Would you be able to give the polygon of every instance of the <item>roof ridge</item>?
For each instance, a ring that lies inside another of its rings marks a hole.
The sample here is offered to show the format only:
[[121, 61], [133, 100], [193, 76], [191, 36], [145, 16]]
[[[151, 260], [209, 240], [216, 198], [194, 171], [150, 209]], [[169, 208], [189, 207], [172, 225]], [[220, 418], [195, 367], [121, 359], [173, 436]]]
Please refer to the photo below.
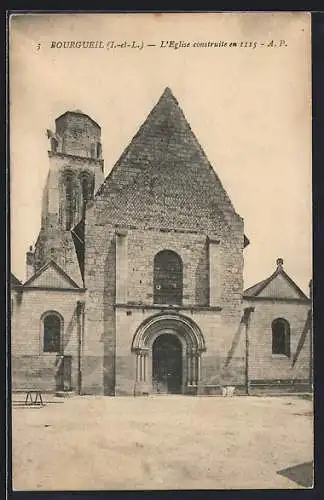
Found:
[[42, 266], [28, 279], [23, 283], [23, 287], [27, 286], [40, 276], [47, 269], [52, 265], [66, 278], [67, 278], [74, 287], [79, 288], [81, 288], [54, 259], [50, 259]]
[[95, 197], [100, 196], [103, 190], [107, 183], [113, 175], [120, 165], [133, 145], [135, 141], [140, 135], [150, 118], [154, 113], [157, 107], [165, 98], [169, 96], [173, 98], [179, 108], [179, 104], [169, 87], [166, 87], [156, 103], [150, 110], [146, 116], [146, 117], [141, 123], [136, 132], [130, 140], [118, 159], [110, 171], [107, 175], [103, 182], [96, 192]]
[[[220, 204], [221, 210], [228, 223], [231, 223], [232, 216], [239, 216], [234, 207], [219, 177], [210, 162], [176, 98], [170, 88], [166, 87], [158, 100], [139, 127], [137, 131], [128, 144], [108, 174], [96, 193], [94, 199], [100, 199], [106, 189], [110, 190], [110, 194], [122, 192], [124, 188], [128, 188], [143, 170], [143, 166], [151, 160], [149, 156], [143, 153], [142, 164], [138, 155], [136, 162], [131, 156], [131, 152], [141, 147], [141, 141], [150, 142], [150, 128], [156, 129], [163, 135], [164, 133], [163, 126], [165, 120], [172, 128], [173, 124], [177, 130], [179, 129], [183, 135], [190, 134], [188, 150], [197, 152], [197, 163], [203, 172], [208, 169], [210, 173], [218, 184], [219, 188]], [[173, 130], [165, 135], [167, 140], [173, 137]], [[131, 161], [131, 168], [127, 168], [127, 162]], [[158, 150], [154, 154], [156, 155], [160, 154]], [[163, 148], [168, 147], [164, 145]]]
[[267, 278], [249, 287], [243, 291], [243, 295], [249, 297], [255, 297], [259, 295], [271, 282], [275, 277], [279, 275], [283, 275], [287, 280], [304, 299], [310, 299], [306, 295], [295, 282], [287, 273], [281, 266], [278, 266], [276, 270]]

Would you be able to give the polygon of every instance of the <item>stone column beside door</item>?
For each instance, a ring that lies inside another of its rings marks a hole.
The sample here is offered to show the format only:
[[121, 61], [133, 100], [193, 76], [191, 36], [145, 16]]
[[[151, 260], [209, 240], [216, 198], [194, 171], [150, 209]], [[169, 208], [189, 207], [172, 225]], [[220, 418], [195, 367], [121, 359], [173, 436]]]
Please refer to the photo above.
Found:
[[134, 390], [134, 395], [150, 394], [151, 390], [150, 385], [148, 378], [148, 374], [149, 370], [148, 371], [149, 355], [149, 349], [139, 348], [135, 350], [136, 376]]
[[196, 394], [198, 391], [200, 377], [201, 355], [202, 354], [192, 347], [187, 350], [187, 381], [185, 389], [185, 393], [191, 393]]

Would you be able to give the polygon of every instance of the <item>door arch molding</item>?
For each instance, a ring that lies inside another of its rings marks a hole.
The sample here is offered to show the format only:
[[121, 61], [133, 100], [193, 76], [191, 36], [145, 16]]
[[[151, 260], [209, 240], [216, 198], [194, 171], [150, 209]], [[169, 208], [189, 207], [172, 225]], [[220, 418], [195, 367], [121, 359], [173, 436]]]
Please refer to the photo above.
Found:
[[136, 331], [133, 338], [131, 350], [135, 351], [139, 349], [151, 349], [154, 341], [157, 336], [158, 332], [163, 331], [172, 330], [185, 341], [187, 350], [194, 351], [200, 353], [206, 351], [205, 341], [201, 331], [197, 324], [190, 318], [175, 312], [163, 312], [150, 317], [143, 322]]
[[206, 350], [205, 341], [201, 331], [197, 324], [190, 318], [176, 312], [166, 310], [148, 318], [139, 326], [134, 335], [132, 342], [131, 349], [134, 353], [136, 357], [136, 374], [134, 390], [134, 394], [149, 393], [153, 390], [152, 383], [152, 373], [150, 373], [153, 345], [155, 341], [160, 335], [169, 334], [176, 336], [182, 345], [183, 360], [182, 382], [182, 392], [188, 392], [197, 389], [200, 378], [200, 363], [201, 353]]

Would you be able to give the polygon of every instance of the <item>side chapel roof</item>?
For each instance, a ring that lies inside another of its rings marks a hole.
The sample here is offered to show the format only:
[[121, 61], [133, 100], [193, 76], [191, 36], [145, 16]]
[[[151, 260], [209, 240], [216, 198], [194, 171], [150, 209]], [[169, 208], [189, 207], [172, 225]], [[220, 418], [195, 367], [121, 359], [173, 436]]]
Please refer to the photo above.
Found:
[[305, 294], [283, 269], [283, 259], [278, 258], [276, 262], [277, 266], [274, 272], [267, 278], [246, 289], [242, 295], [246, 298], [276, 298], [289, 299], [289, 298], [305, 300], [310, 300]]

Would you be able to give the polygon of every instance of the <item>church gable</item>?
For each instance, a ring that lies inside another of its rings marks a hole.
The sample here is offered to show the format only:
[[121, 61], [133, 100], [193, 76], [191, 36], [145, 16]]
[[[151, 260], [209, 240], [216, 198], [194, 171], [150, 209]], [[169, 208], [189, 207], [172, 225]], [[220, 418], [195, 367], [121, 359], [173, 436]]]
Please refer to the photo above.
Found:
[[304, 298], [304, 295], [300, 293], [294, 284], [287, 280], [283, 273], [282, 273], [275, 276], [263, 289], [259, 294], [259, 297], [267, 297], [271, 298], [272, 297], [288, 299], [297, 299]]
[[10, 275], [10, 286], [13, 288], [21, 286], [22, 284], [16, 277], [12, 272]]
[[30, 279], [25, 282], [23, 286], [26, 287], [48, 288], [67, 289], [80, 288], [54, 261], [50, 261], [44, 266], [35, 273]]
[[183, 225], [189, 228], [198, 229], [215, 227], [215, 221], [222, 219], [230, 223], [238, 217], [226, 192], [194, 135], [186, 119], [170, 89], [166, 89], [161, 97], [97, 193], [95, 200], [100, 203], [99, 212], [112, 222], [118, 219], [118, 223], [128, 223], [134, 220], [145, 221], [146, 225], [172, 226]]
[[308, 298], [291, 278], [287, 274], [283, 269], [283, 263], [282, 259], [277, 259], [277, 270], [268, 278], [245, 290], [244, 295], [247, 298], [266, 298], [303, 300], [308, 300]]

